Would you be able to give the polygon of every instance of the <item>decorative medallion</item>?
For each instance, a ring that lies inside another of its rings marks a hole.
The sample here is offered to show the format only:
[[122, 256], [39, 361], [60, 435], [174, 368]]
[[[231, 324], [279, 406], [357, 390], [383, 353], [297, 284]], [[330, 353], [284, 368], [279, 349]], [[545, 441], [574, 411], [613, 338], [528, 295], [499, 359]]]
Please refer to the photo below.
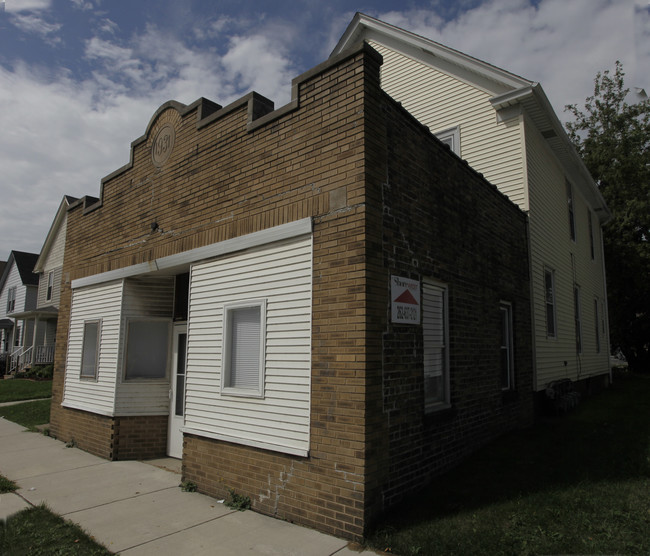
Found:
[[153, 141], [151, 151], [153, 164], [158, 168], [161, 168], [171, 155], [174, 146], [175, 138], [175, 132], [174, 128], [171, 124], [167, 123], [160, 128]]

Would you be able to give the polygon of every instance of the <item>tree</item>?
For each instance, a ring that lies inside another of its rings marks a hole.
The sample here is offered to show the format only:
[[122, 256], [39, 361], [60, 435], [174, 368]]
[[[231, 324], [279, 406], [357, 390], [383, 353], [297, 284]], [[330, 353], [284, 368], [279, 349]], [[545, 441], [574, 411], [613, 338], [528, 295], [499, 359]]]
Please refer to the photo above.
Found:
[[611, 348], [613, 352], [620, 348], [627, 358], [631, 369], [650, 372], [650, 101], [646, 98], [640, 101], [628, 103], [630, 92], [624, 85], [624, 71], [621, 63], [617, 61], [614, 76], [605, 71], [596, 75], [593, 96], [587, 97], [583, 111], [575, 105], [568, 105], [565, 110], [572, 114], [576, 120], [566, 124], [570, 137], [599, 188], [614, 217], [603, 227], [603, 236], [607, 277]]

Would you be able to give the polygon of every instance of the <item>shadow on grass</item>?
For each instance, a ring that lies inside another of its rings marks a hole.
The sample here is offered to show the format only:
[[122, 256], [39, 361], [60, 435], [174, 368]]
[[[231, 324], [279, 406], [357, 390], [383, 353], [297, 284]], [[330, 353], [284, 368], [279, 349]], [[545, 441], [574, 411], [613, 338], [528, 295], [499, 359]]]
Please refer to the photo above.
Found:
[[563, 417], [545, 419], [529, 429], [514, 432], [504, 436], [475, 454], [454, 470], [440, 477], [391, 512], [375, 527], [376, 531], [388, 526], [392, 529], [399, 529], [402, 524], [414, 525], [461, 512], [471, 511], [502, 502], [512, 501], [528, 495], [584, 483], [595, 483], [603, 481], [621, 481], [641, 477], [650, 477], [650, 375], [618, 377], [609, 389], [585, 401], [572, 413]]

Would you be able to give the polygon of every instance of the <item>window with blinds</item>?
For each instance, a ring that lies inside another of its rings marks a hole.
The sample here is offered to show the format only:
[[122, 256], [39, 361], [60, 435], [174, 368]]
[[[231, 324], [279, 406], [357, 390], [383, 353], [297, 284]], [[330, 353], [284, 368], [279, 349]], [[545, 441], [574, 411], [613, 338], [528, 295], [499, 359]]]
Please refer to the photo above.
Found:
[[224, 343], [222, 393], [236, 395], [262, 397], [264, 392], [264, 345], [266, 304], [264, 300], [251, 303], [224, 306]]
[[88, 321], [84, 322], [82, 347], [81, 366], [80, 377], [85, 378], [97, 379], [99, 347], [100, 322], [98, 319], [93, 321]]
[[423, 282], [422, 305], [424, 360], [424, 406], [425, 412], [430, 412], [447, 405], [449, 401], [449, 368], [448, 345], [447, 287], [425, 279]]

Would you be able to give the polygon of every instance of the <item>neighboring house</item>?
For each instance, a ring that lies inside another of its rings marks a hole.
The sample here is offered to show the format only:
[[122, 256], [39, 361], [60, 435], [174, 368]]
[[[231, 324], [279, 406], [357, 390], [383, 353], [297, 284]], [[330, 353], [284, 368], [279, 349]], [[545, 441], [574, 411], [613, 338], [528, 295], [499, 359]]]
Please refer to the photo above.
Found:
[[33, 267], [38, 285], [37, 297], [35, 307], [25, 307], [23, 311], [15, 311], [13, 318], [26, 323], [21, 349], [14, 353], [13, 359], [8, 367], [8, 371], [20, 371], [35, 365], [46, 365], [54, 363], [54, 355], [58, 312], [60, 300], [63, 263], [67, 223], [67, 211], [70, 204], [77, 199], [65, 195], [60, 204], [41, 251]]
[[11, 371], [12, 357], [15, 362], [23, 352], [24, 339], [33, 336], [33, 322], [24, 319], [18, 314], [36, 307], [38, 284], [38, 277], [32, 271], [39, 255], [17, 251], [12, 251], [0, 279], [0, 346], [3, 357], [6, 361], [6, 372]]
[[586, 388], [598, 387], [608, 383], [610, 377], [607, 302], [601, 228], [611, 215], [597, 187], [569, 140], [540, 85], [437, 43], [357, 12], [332, 54], [337, 55], [361, 41], [367, 41], [385, 57], [381, 72], [382, 88], [467, 162], [528, 214], [530, 233], [530, 277], [532, 289], [536, 387], [540, 399], [546, 386], [552, 381], [568, 378]]
[[203, 98], [188, 106], [170, 100], [155, 112], [143, 136], [132, 143], [130, 162], [102, 180], [100, 198], [83, 198], [69, 207], [53, 388], [51, 433], [108, 459], [183, 457], [183, 479], [195, 482], [201, 492], [223, 498], [229, 489], [251, 498], [253, 510], [358, 540], [376, 516], [497, 435], [533, 421], [530, 294], [526, 215], [450, 151], [380, 88], [381, 55], [361, 43], [293, 80], [291, 103], [279, 109], [254, 92], [224, 108]]

